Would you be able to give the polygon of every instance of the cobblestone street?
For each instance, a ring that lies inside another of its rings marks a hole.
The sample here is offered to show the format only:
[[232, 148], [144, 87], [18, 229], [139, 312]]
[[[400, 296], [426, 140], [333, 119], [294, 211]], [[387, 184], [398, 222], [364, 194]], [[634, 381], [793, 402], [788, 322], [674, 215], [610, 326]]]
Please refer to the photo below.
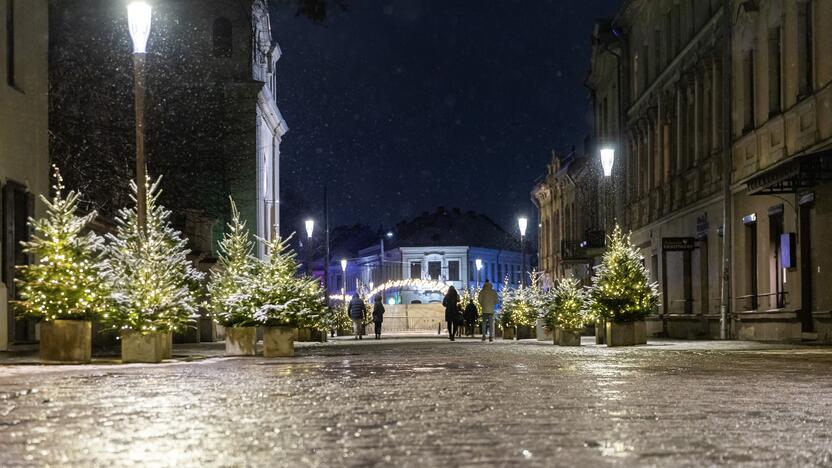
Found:
[[741, 343], [655, 341], [638, 348], [604, 348], [584, 338], [584, 347], [568, 349], [534, 341], [485, 343], [468, 339], [452, 343], [433, 337], [343, 341], [299, 346], [295, 359], [211, 358], [151, 365], [36, 366], [0, 365], [0, 466], [24, 465], [313, 466], [513, 466], [700, 466], [704, 465], [799, 466], [832, 465], [832, 349], [816, 347], [769, 346]]

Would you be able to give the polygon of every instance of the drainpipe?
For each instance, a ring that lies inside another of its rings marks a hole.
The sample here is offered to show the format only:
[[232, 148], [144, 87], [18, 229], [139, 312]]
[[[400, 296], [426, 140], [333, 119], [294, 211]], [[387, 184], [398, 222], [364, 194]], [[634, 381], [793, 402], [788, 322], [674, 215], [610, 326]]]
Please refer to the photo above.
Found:
[[720, 339], [726, 340], [731, 338], [731, 312], [730, 308], [731, 292], [732, 227], [732, 200], [731, 187], [732, 165], [732, 151], [731, 147], [732, 139], [731, 97], [732, 55], [732, 0], [723, 0], [723, 14], [722, 23], [724, 44], [722, 54], [722, 97], [723, 107], [722, 111], [723, 119], [722, 139], [723, 151], [723, 172], [722, 176], [723, 188], [723, 248], [721, 292], [720, 329]]

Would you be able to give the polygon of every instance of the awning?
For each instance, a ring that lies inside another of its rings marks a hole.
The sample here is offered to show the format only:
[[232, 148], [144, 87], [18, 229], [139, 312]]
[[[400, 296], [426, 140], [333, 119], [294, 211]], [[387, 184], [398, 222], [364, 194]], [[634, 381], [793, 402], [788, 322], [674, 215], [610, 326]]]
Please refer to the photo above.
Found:
[[832, 148], [817, 152], [796, 156], [764, 171], [747, 182], [747, 187], [750, 195], [763, 195], [793, 193], [812, 187], [821, 181], [832, 180]]

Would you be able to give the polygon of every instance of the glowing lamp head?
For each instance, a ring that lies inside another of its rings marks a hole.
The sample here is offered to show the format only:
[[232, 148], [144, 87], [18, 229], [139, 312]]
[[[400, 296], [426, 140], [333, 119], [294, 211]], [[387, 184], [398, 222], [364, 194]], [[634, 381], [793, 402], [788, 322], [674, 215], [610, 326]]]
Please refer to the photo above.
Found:
[[347, 266], [347, 261], [346, 259], [342, 259], [340, 263], [343, 272], [346, 272]]
[[475, 261], [475, 263], [477, 271], [480, 271], [482, 268], [483, 264], [482, 259], [478, 258]]
[[146, 46], [150, 31], [151, 23], [151, 6], [143, 1], [133, 1], [128, 6], [128, 21], [129, 29], [133, 44], [134, 54], [142, 54], [146, 53]]
[[528, 224], [528, 219], [524, 217], [522, 217], [518, 219], [518, 225], [521, 235], [521, 236], [525, 236]]
[[609, 178], [612, 174], [615, 156], [615, 150], [609, 147], [600, 149], [602, 167], [603, 167], [604, 176]]
[[308, 238], [312, 238], [314, 229], [314, 220], [309, 219], [305, 221], [305, 226]]
[[388, 231], [386, 234], [387, 239], [388, 238], [392, 238], [393, 237], [393, 233], [392, 231]]
[[388, 300], [388, 305], [395, 305], [395, 298], [391, 297]]

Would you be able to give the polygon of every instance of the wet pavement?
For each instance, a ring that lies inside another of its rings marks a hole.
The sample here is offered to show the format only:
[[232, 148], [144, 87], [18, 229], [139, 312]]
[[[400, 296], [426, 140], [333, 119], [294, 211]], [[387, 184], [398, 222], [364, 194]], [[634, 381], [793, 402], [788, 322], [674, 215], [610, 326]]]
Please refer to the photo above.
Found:
[[405, 339], [342, 341], [299, 346], [296, 358], [222, 358], [213, 344], [199, 358], [153, 365], [36, 366], [0, 364], [0, 466], [36, 465], [89, 466], [155, 465], [164, 466], [672, 466], [734, 465], [753, 466], [832, 466], [832, 348], [705, 342], [651, 342], [648, 346], [612, 349], [596, 346], [586, 337], [582, 348], [559, 348], [543, 342], [456, 341], [422, 337]]

